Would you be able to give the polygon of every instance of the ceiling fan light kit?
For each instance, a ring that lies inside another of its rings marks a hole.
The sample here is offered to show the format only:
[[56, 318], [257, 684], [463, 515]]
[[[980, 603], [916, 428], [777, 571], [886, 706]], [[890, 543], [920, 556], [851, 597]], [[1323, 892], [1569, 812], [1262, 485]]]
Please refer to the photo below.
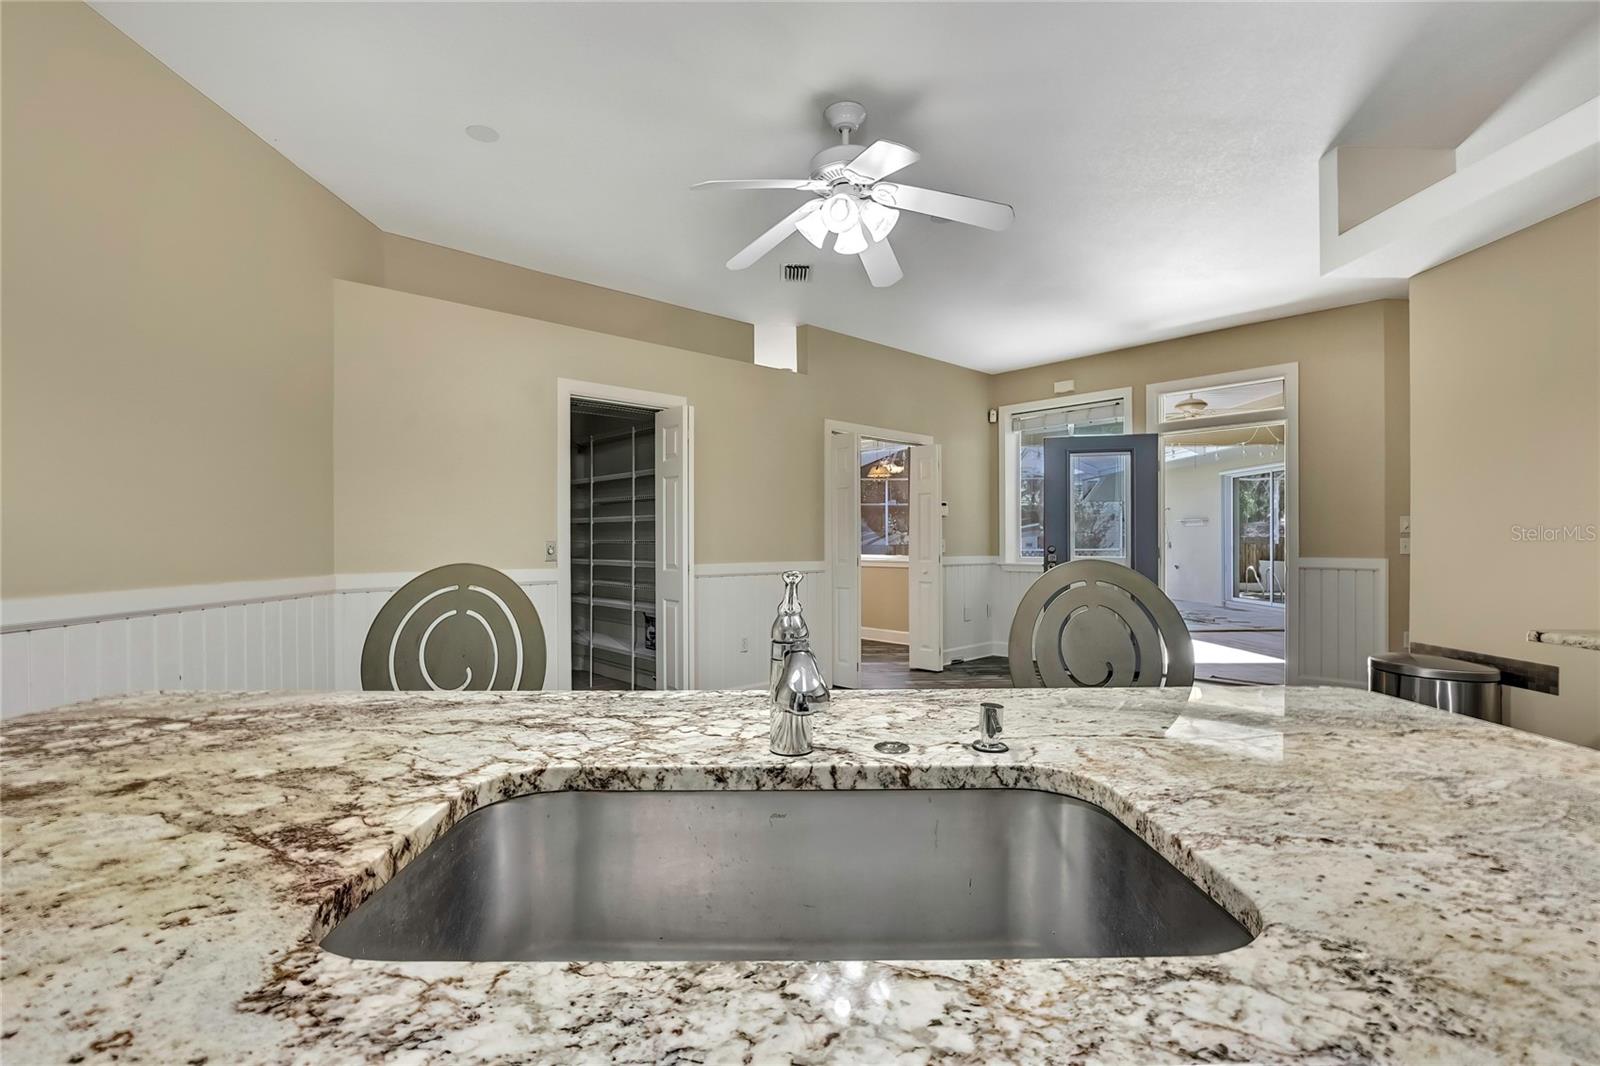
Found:
[[851, 136], [865, 120], [867, 110], [859, 103], [843, 100], [824, 109], [824, 119], [841, 136], [841, 143], [824, 149], [812, 157], [809, 179], [748, 179], [705, 181], [692, 187], [698, 189], [782, 190], [810, 192], [815, 197], [774, 225], [728, 261], [727, 268], [738, 271], [753, 265], [795, 231], [820, 250], [832, 234], [834, 253], [859, 256], [871, 283], [876, 287], [892, 286], [904, 276], [887, 238], [904, 210], [927, 215], [938, 221], [955, 221], [999, 231], [1009, 227], [1015, 214], [1009, 205], [882, 180], [917, 162], [921, 155], [903, 144], [880, 140], [864, 147], [851, 143]]

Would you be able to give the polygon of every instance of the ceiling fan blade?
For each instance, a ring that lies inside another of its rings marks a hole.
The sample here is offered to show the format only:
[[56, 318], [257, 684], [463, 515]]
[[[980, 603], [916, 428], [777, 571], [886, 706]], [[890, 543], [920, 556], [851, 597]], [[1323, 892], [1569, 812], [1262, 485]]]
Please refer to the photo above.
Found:
[[752, 265], [777, 246], [795, 230], [798, 222], [809, 214], [819, 209], [822, 201], [813, 199], [789, 214], [752, 242], [727, 262], [726, 267], [731, 270], [742, 270]]
[[1013, 209], [1008, 205], [970, 197], [892, 183], [878, 183], [871, 188], [871, 198], [884, 206], [899, 208], [997, 231], [1007, 229], [1014, 219]]
[[879, 140], [868, 146], [845, 168], [849, 175], [857, 179], [858, 184], [870, 184], [913, 164], [920, 160], [920, 154], [907, 146], [894, 142]]
[[757, 190], [774, 189], [825, 192], [829, 189], [828, 183], [806, 179], [736, 179], [734, 180], [715, 180], [699, 182], [691, 186], [692, 189], [712, 189]]
[[889, 287], [903, 278], [903, 272], [887, 239], [871, 243], [859, 256], [873, 287]]
[[866, 250], [870, 243], [863, 227], [858, 221], [854, 226], [843, 231], [836, 237], [833, 250], [837, 253], [848, 255], [858, 254]]

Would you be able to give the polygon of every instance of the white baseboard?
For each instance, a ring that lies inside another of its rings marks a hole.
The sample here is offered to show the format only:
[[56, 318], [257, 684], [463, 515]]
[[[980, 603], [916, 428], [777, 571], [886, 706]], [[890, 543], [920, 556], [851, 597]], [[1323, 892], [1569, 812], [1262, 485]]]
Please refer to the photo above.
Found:
[[860, 626], [860, 635], [863, 640], [871, 640], [901, 645], [909, 645], [909, 632], [871, 627]]
[[944, 657], [947, 665], [957, 660], [966, 661], [993, 656], [1005, 657], [1007, 651], [1005, 645], [997, 642], [985, 642], [962, 646], [946, 648]]

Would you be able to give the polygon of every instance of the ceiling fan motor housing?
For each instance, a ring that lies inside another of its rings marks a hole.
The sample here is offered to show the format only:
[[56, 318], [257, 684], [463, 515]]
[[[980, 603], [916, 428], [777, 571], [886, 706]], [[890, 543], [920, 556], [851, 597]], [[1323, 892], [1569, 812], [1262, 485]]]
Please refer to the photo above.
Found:
[[832, 184], [848, 180], [844, 172], [846, 168], [863, 151], [865, 146], [845, 144], [828, 147], [814, 155], [811, 161], [811, 174], [813, 179], [828, 182]]

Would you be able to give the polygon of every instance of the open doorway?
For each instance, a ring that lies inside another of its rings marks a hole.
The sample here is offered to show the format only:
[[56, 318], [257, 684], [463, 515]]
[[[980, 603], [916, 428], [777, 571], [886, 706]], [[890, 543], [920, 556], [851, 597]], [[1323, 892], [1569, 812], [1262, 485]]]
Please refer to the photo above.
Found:
[[926, 436], [830, 422], [827, 427], [828, 558], [831, 617], [835, 623], [832, 683], [846, 687], [911, 688], [912, 671], [942, 671], [942, 506], [940, 502], [938, 447]]
[[684, 398], [617, 387], [562, 379], [557, 387], [556, 497], [557, 541], [545, 553], [556, 561], [558, 586], [556, 687], [588, 689], [681, 689], [693, 686], [692, 409]]
[[637, 690], [657, 688], [656, 518], [655, 409], [577, 398], [571, 400], [570, 443], [570, 575], [572, 688], [577, 689]]
[[1286, 624], [1285, 555], [1287, 516], [1284, 501], [1283, 423], [1169, 433], [1161, 435], [1165, 489], [1163, 587], [1179, 608], [1195, 640], [1197, 679], [1248, 684], [1284, 684]]
[[909, 575], [911, 480], [910, 443], [862, 436], [859, 445], [859, 476], [861, 507], [861, 545], [860, 650], [864, 687], [898, 687], [892, 681], [909, 673], [910, 599]]
[[1194, 640], [1197, 680], [1239, 684], [1283, 684], [1293, 677], [1292, 601], [1298, 548], [1294, 368], [1290, 366], [1152, 386], [1148, 424], [1159, 432], [1161, 445], [1161, 585], [1179, 609]]

